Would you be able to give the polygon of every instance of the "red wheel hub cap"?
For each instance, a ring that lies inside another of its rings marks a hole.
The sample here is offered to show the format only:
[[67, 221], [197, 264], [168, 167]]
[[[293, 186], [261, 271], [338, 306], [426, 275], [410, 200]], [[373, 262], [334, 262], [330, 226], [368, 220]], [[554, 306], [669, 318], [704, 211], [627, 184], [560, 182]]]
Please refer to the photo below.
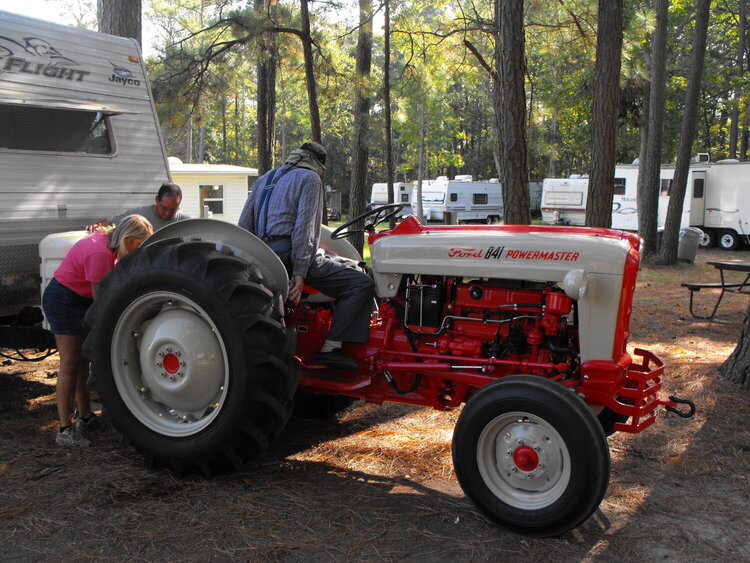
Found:
[[163, 362], [163, 366], [166, 371], [171, 374], [175, 373], [179, 370], [180, 364], [179, 358], [173, 353], [170, 353], [164, 356]]
[[519, 447], [514, 451], [513, 458], [516, 465], [520, 470], [528, 472], [534, 470], [539, 465], [539, 458], [536, 451], [530, 447], [525, 445]]

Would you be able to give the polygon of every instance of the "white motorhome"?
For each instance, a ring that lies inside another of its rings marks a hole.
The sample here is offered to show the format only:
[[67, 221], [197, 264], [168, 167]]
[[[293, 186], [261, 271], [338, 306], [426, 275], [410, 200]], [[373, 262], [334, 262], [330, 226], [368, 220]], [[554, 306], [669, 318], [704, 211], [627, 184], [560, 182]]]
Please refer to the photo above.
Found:
[[[584, 225], [589, 183], [588, 176], [574, 175], [566, 179], [548, 178], [544, 180], [542, 198], [542, 218], [544, 222], [552, 224]], [[612, 212], [612, 228], [631, 231], [638, 231], [637, 198], [638, 164], [616, 165]], [[661, 169], [660, 176], [661, 180], [657, 220], [657, 229], [662, 230], [665, 224], [671, 185], [674, 174], [674, 165], [664, 165]], [[681, 220], [681, 227], [691, 226], [691, 202], [686, 198]]]
[[450, 180], [444, 175], [434, 180], [423, 182], [422, 193], [423, 214], [427, 221], [444, 221], [446, 213], [451, 213], [457, 222], [470, 221], [482, 221], [489, 224], [498, 221], [504, 213], [501, 189], [501, 184], [495, 179], [485, 182], [474, 182], [471, 175], [462, 175]]
[[[405, 205], [404, 209], [400, 212], [400, 216], [406, 216], [415, 213], [415, 188], [413, 184], [402, 182], [394, 182], [394, 203]], [[388, 183], [374, 183], [371, 192], [370, 207], [375, 207], [388, 204]]]
[[39, 304], [39, 267], [38, 244], [47, 234], [81, 229], [86, 225], [131, 207], [151, 203], [160, 184], [171, 179], [146, 71], [138, 44], [133, 40], [55, 24], [0, 11], [0, 176], [0, 191], [3, 203], [0, 213], [0, 315], [14, 315], [24, 304]]

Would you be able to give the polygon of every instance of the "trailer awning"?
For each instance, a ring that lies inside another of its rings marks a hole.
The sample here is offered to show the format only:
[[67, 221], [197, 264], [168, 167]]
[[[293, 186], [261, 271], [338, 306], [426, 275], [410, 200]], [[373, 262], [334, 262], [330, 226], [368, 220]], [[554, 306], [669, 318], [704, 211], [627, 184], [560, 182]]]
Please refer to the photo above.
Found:
[[110, 104], [93, 102], [81, 102], [69, 100], [51, 99], [0, 99], [0, 104], [49, 109], [59, 109], [83, 111], [98, 112], [109, 115], [130, 114], [135, 114], [139, 112], [123, 108]]

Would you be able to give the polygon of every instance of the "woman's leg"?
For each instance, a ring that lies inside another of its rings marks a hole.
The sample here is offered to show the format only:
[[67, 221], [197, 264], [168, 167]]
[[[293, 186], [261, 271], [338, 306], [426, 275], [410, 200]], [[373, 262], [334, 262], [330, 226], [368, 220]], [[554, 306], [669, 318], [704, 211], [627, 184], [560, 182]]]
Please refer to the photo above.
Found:
[[89, 374], [89, 362], [86, 358], [81, 358], [81, 366], [78, 372], [78, 376], [76, 385], [75, 394], [76, 405], [78, 410], [78, 418], [87, 418], [92, 414], [90, 393], [87, 387], [87, 382]]
[[[56, 391], [56, 399], [58, 414], [61, 426], [69, 426], [71, 422], [74, 398], [76, 395], [82, 364], [85, 364], [81, 352], [83, 336], [57, 334], [55, 337], [60, 359], [60, 365], [57, 378]], [[90, 402], [87, 406], [90, 412]], [[85, 378], [83, 387], [85, 391]], [[80, 409], [85, 405], [79, 405]]]

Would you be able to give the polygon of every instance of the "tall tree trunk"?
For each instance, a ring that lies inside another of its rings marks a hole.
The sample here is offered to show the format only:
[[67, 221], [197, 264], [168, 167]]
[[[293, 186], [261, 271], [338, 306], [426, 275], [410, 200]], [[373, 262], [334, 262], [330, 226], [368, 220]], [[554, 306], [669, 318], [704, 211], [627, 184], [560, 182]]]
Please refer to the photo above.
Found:
[[[312, 51], [312, 38], [310, 28], [310, 23], [308, 5], [308, 0], [300, 0], [302, 31], [302, 39], [309, 110], [310, 115], [312, 140], [322, 144], [322, 135], [314, 69], [314, 63]], [[323, 207], [322, 220], [323, 224], [328, 225], [327, 205], [328, 197], [327, 191], [323, 191]], [[362, 236], [358, 236], [354, 238], [355, 246], [356, 242], [362, 240]], [[359, 247], [360, 255], [362, 250], [362, 242], [360, 242]], [[350, 200], [350, 210], [351, 208], [351, 198]], [[329, 169], [329, 176], [331, 172]]]
[[420, 130], [420, 139], [418, 151], [417, 187], [416, 202], [417, 206], [416, 210], [418, 219], [424, 222], [424, 213], [422, 195], [426, 153], [426, 121], [424, 105], [421, 105], [419, 110]]
[[314, 64], [312, 50], [312, 40], [308, 7], [308, 0], [300, 0], [302, 24], [302, 39], [307, 88], [308, 92], [308, 99], [310, 115], [312, 140], [322, 144], [321, 127], [314, 72]]
[[[388, 203], [395, 203], [394, 180], [394, 175], [395, 169], [394, 165], [392, 139], [392, 115], [391, 96], [390, 73], [390, 0], [384, 0], [384, 52], [383, 75], [384, 108], [385, 120], [386, 164]], [[395, 226], [396, 219], [395, 216], [390, 219], [390, 229]]]
[[233, 125], [234, 131], [234, 164], [239, 166], [240, 146], [240, 110], [239, 106], [240, 100], [240, 93], [235, 91], [234, 117], [234, 121]]
[[665, 112], [667, 19], [668, 15], [668, 0], [655, 0], [656, 26], [652, 40], [651, 69], [647, 117], [648, 123], [645, 149], [641, 153], [637, 191], [638, 224], [639, 234], [644, 240], [643, 255], [648, 256], [656, 252], [657, 223], [658, 219], [658, 202], [660, 186], [661, 154]]
[[[351, 180], [349, 193], [350, 217], [356, 217], [364, 212], [368, 162], [369, 156], [369, 113], [370, 107], [369, 86], [372, 52], [372, 7], [371, 0], [359, 0], [360, 14], [360, 25], [357, 49], [356, 63], [354, 121]], [[353, 238], [352, 244], [362, 255], [364, 240], [362, 234]]]
[[729, 158], [737, 158], [737, 150], [739, 133], [740, 107], [740, 102], [743, 97], [742, 81], [744, 72], [744, 59], [746, 24], [746, 0], [739, 0], [739, 17], [738, 36], [737, 65], [735, 69], [734, 91], [731, 110], [731, 121], [729, 145]]
[[598, 0], [598, 24], [592, 119], [592, 155], [585, 225], [595, 227], [611, 227], [611, 220], [614, 184], [615, 153], [617, 133], [617, 120], [619, 105], [619, 86], [623, 30], [623, 0]]
[[524, 87], [525, 67], [524, 4], [518, 0], [495, 0], [495, 15], [497, 26], [497, 32], [495, 49], [495, 65], [497, 76], [494, 110], [499, 132], [498, 139], [501, 165], [498, 170], [499, 178], [501, 182], [504, 207], [505, 224], [530, 224], [530, 207], [528, 187], [528, 177], [525, 91]]
[[659, 255], [659, 263], [666, 265], [673, 264], [677, 261], [678, 238], [686, 189], [693, 144], [697, 126], [696, 119], [702, 81], [709, 15], [710, 0], [696, 0], [695, 33], [692, 46], [693, 59], [687, 86], [681, 133], [674, 178], [672, 183], [666, 220]]
[[98, 27], [100, 32], [106, 33], [123, 37], [128, 37], [136, 39], [140, 45], [142, 43], [141, 0], [97, 0], [97, 13]]
[[750, 389], [750, 306], [746, 311], [742, 329], [738, 343], [735, 349], [720, 367], [719, 371], [723, 378], [738, 384], [742, 388]]
[[[267, 33], [262, 35], [259, 41], [260, 51], [257, 66], [257, 98], [256, 102], [257, 110], [258, 153], [258, 170], [259, 176], [273, 168], [276, 94], [276, 69], [278, 54], [276, 35], [272, 33]], [[255, 0], [255, 9], [259, 18], [269, 17], [275, 8], [276, 0]]]
[[205, 135], [206, 129], [205, 125], [201, 125], [199, 129], [199, 137], [197, 153], [196, 158], [196, 163], [203, 163], [205, 160]]
[[185, 159], [185, 163], [191, 163], [193, 158], [193, 147], [192, 143], [193, 131], [193, 117], [192, 112], [188, 118], [186, 136]]

